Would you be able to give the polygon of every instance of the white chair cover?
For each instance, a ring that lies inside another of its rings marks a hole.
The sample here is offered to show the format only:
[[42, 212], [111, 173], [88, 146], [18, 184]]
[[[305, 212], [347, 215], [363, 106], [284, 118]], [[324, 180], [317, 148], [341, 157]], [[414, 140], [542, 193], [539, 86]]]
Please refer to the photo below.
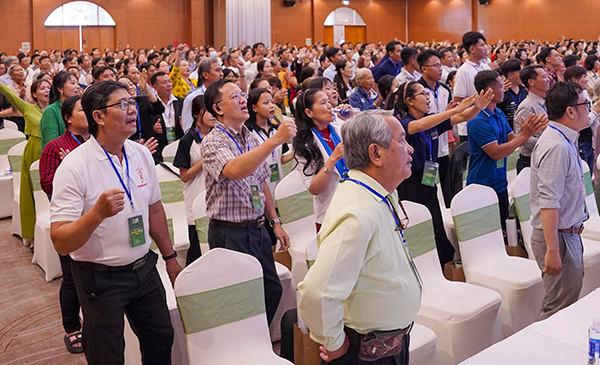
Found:
[[581, 161], [584, 173], [584, 177], [586, 198], [586, 204], [590, 217], [584, 224], [584, 230], [582, 234], [582, 237], [593, 240], [600, 240], [600, 218], [598, 210], [598, 206], [595, 197], [591, 173], [588, 165], [585, 161]]
[[442, 273], [438, 259], [431, 216], [428, 209], [423, 205], [408, 201], [402, 201], [407, 213], [410, 218], [410, 226], [403, 232], [413, 258], [423, 281], [423, 292], [421, 306], [415, 321], [435, 331], [437, 338], [437, 342], [443, 364], [456, 364], [499, 341], [503, 339], [501, 321], [499, 312], [501, 301], [500, 295], [492, 290], [461, 282], [449, 281], [445, 279]]
[[3, 124], [5, 129], [18, 130], [18, 125], [14, 122], [10, 120], [6, 119], [5, 118]]
[[441, 185], [436, 183], [437, 188], [437, 192], [438, 200], [440, 204], [440, 208], [444, 225], [444, 228], [448, 239], [454, 248], [455, 250], [454, 259], [460, 259], [460, 251], [456, 234], [454, 227], [454, 223], [450, 209], [446, 208]]
[[[21, 237], [20, 201], [20, 189], [21, 175], [22, 161], [24, 149], [28, 141], [22, 141], [8, 150], [7, 156], [12, 172], [12, 179], [13, 195], [11, 209], [12, 213], [11, 234]], [[25, 239], [22, 243], [26, 244]]]
[[174, 159], [175, 156], [178, 148], [179, 140], [177, 140], [165, 146], [165, 147], [162, 152], [163, 160], [165, 162], [173, 163]]
[[186, 333], [190, 363], [206, 365], [241, 364], [291, 364], [286, 360], [281, 358], [273, 352], [268, 330], [265, 310], [262, 271], [259, 261], [250, 255], [216, 247], [185, 268], [178, 276], [175, 283], [175, 293], [184, 329]]
[[35, 240], [35, 245], [32, 263], [37, 264], [45, 271], [45, 279], [49, 282], [58, 277], [62, 276], [59, 256], [54, 247], [50, 235], [50, 203], [46, 193], [42, 190], [40, 185], [39, 164], [39, 159], [31, 164], [30, 171], [34, 195], [36, 214], [36, 222], [34, 234]]
[[208, 239], [208, 232], [209, 220], [206, 214], [206, 203], [205, 201], [206, 191], [203, 191], [196, 197], [193, 203], [193, 216], [200, 245], [201, 251], [203, 255], [209, 250]]
[[440, 365], [441, 363], [439, 350], [437, 346], [437, 337], [434, 331], [422, 325], [415, 323], [410, 334], [409, 355], [409, 365]]
[[507, 255], [501, 230], [497, 196], [494, 190], [486, 186], [471, 184], [456, 195], [453, 200], [451, 206], [460, 247], [466, 282], [493, 289], [502, 296], [501, 314], [504, 335], [506, 337], [523, 328], [537, 319], [545, 292], [542, 283], [540, 270], [534, 261], [518, 257], [511, 257]]
[[[174, 246], [177, 251], [183, 251], [189, 248], [188, 226], [187, 223], [185, 206], [183, 194], [183, 183], [179, 177], [167, 169], [160, 165], [156, 165], [156, 170], [159, 182], [163, 204], [171, 211], [173, 218], [173, 242]], [[178, 171], [170, 162], [163, 163], [173, 171]]]
[[8, 157], [8, 153], [11, 148], [25, 140], [25, 135], [17, 130], [3, 128], [5, 129], [0, 129], [0, 201], [7, 203], [0, 204], [0, 218], [8, 217], [12, 215], [12, 205], [6, 202], [12, 202], [14, 197], [13, 188], [13, 176], [11, 172], [11, 168]]
[[306, 273], [305, 250], [307, 245], [316, 235], [316, 230], [313, 206], [313, 197], [303, 184], [300, 172], [294, 170], [288, 174], [285, 178], [280, 181], [275, 190], [275, 197], [280, 215], [283, 221], [283, 227], [290, 238], [290, 245], [289, 252], [292, 259], [292, 275], [295, 288], [300, 281], [301, 281]]

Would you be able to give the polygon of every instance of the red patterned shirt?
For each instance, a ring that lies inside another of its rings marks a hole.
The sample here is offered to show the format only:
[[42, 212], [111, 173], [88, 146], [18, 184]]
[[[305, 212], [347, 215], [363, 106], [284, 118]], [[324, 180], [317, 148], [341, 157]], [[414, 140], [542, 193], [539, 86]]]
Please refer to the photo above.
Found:
[[62, 160], [60, 157], [60, 149], [72, 151], [82, 143], [85, 142], [81, 136], [74, 136], [78, 139], [76, 140], [70, 131], [66, 131], [63, 135], [49, 142], [45, 146], [40, 158], [39, 170], [40, 176], [40, 182], [42, 190], [48, 195], [52, 195], [53, 185], [52, 185], [55, 173]]

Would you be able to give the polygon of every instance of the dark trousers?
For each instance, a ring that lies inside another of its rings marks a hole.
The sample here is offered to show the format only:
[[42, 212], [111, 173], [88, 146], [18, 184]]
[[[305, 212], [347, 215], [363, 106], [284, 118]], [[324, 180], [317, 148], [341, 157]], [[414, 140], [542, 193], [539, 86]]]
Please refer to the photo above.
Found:
[[271, 323], [277, 309], [282, 293], [282, 287], [278, 277], [273, 256], [271, 238], [264, 227], [257, 228], [223, 227], [209, 223], [208, 242], [211, 249], [218, 247], [233, 250], [251, 255], [259, 260], [263, 271], [263, 276], [265, 296], [265, 304], [268, 323]]
[[508, 192], [506, 189], [505, 191], [501, 193], [497, 193], [497, 195], [499, 203], [499, 209], [502, 229], [506, 231], [506, 219], [508, 218], [509, 214], [509, 203]]
[[518, 175], [521, 171], [523, 169], [526, 167], [530, 167], [531, 165], [531, 157], [529, 156], [525, 156], [521, 154], [519, 154], [519, 157], [516, 164], [517, 173]]
[[135, 270], [118, 272], [102, 271], [107, 266], [95, 264], [95, 269], [74, 261], [72, 271], [84, 316], [83, 331], [83, 347], [88, 364], [115, 365], [124, 363], [124, 315], [126, 315], [133, 331], [139, 340], [143, 364], [170, 364], [172, 347], [174, 334], [166, 301], [165, 291], [156, 268], [157, 254], [150, 251], [145, 265]]
[[459, 136], [458, 143], [459, 145], [463, 143], [468, 142], [468, 136]]
[[426, 206], [431, 214], [432, 218], [437, 250], [439, 259], [442, 266], [446, 263], [453, 260], [455, 250], [447, 237], [445, 230], [439, 202], [437, 195], [437, 187], [431, 187], [421, 184], [422, 172], [414, 172], [411, 176], [400, 184], [397, 189], [400, 200], [406, 200], [422, 204]]
[[63, 256], [59, 255], [63, 275], [59, 293], [59, 297], [62, 316], [62, 321], [64, 329], [66, 333], [71, 333], [79, 331], [81, 329], [81, 325], [79, 316], [80, 306], [77, 294], [77, 290], [73, 279], [72, 270], [72, 258], [68, 255]]
[[585, 161], [588, 165], [590, 169], [591, 172], [592, 170], [592, 176], [595, 167], [594, 150], [592, 146], [591, 142], [578, 142], [579, 152], [581, 159]]
[[342, 365], [409, 365], [409, 349], [410, 335], [406, 334], [403, 341], [403, 348], [401, 353], [397, 355], [379, 359], [375, 361], [369, 361], [369, 362], [358, 360], [358, 354], [360, 343], [362, 336], [352, 329], [344, 326], [344, 330], [350, 341], [350, 345], [348, 351], [341, 357], [332, 361], [328, 362], [321, 360], [321, 365], [327, 364]]
[[450, 156], [444, 156], [442, 157], [438, 157], [437, 161], [439, 165], [438, 173], [439, 173], [440, 184], [444, 198], [444, 203], [446, 208], [450, 208], [450, 204], [452, 199], [451, 195], [450, 182], [446, 181], [450, 163]]
[[190, 243], [190, 246], [187, 252], [186, 259], [186, 266], [190, 265], [193, 262], [201, 256], [201, 252], [200, 245], [197, 233], [196, 226], [194, 225], [188, 225], [188, 235]]

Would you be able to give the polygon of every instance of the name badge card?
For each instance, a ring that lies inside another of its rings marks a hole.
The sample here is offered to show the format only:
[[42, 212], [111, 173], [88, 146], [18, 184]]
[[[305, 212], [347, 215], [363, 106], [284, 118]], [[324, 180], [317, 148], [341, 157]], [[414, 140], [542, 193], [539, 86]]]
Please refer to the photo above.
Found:
[[128, 222], [130, 238], [131, 248], [136, 247], [142, 245], [146, 243], [144, 226], [143, 219], [141, 212], [133, 211], [128, 214]]
[[439, 165], [437, 162], [429, 161], [425, 161], [425, 164], [423, 173], [422, 184], [427, 186], [434, 187], [436, 183], [438, 173]]
[[275, 182], [280, 180], [280, 178], [279, 165], [276, 163], [272, 163], [274, 164], [270, 164], [270, 169], [271, 173], [270, 178], [270, 182]]

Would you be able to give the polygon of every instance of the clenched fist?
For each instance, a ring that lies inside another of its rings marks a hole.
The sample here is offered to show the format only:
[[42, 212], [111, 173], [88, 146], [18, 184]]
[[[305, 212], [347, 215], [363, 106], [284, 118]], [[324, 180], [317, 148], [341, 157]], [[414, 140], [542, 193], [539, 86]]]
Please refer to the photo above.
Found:
[[296, 136], [297, 131], [297, 127], [294, 121], [289, 119], [284, 119], [278, 128], [277, 132], [273, 136], [273, 138], [276, 138], [280, 145], [287, 142]]
[[123, 190], [117, 188], [113, 188], [104, 192], [99, 198], [95, 205], [95, 206], [99, 213], [102, 217], [107, 218], [111, 217], [119, 213], [124, 209], [125, 199], [125, 194]]

